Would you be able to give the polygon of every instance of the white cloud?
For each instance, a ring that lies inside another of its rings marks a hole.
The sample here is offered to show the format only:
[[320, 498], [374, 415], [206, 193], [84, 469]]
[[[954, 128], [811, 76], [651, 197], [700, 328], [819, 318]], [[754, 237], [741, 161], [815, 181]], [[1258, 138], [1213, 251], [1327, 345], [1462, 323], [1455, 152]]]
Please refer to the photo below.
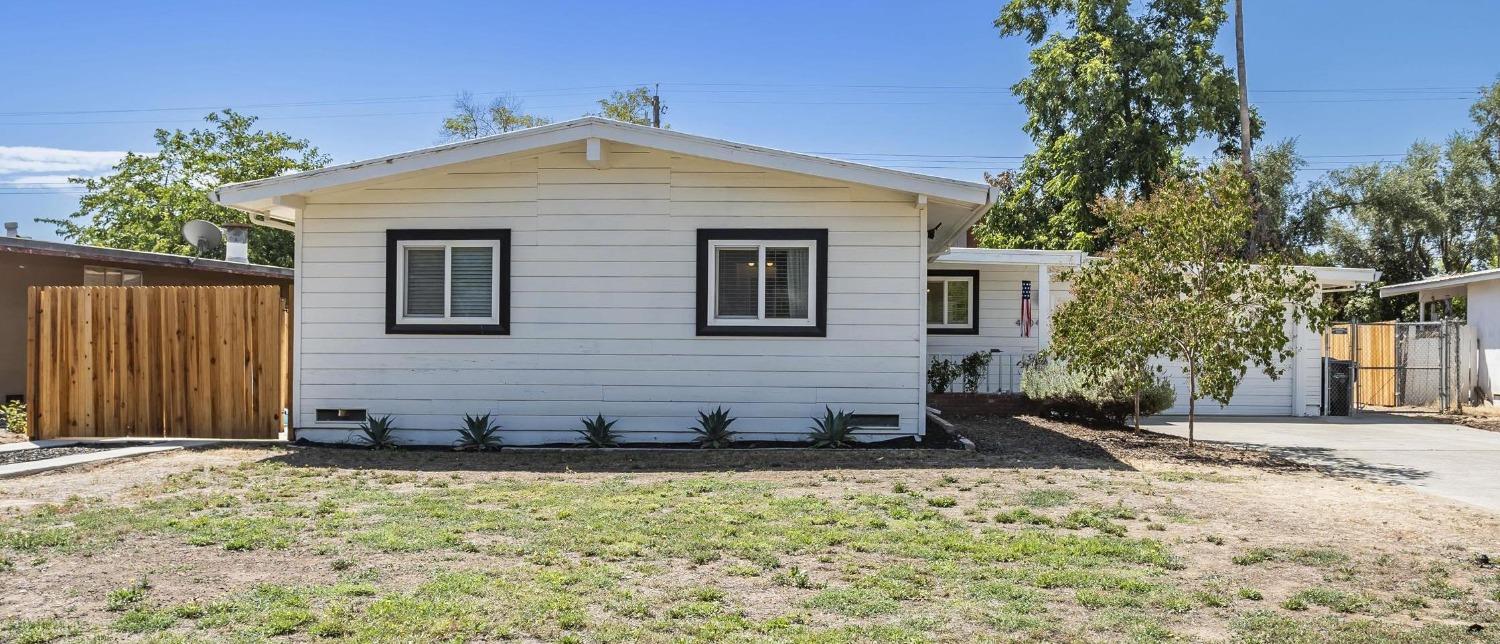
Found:
[[39, 189], [67, 189], [69, 177], [90, 177], [105, 174], [124, 157], [125, 152], [114, 151], [75, 150], [30, 146], [0, 146], [0, 187], [17, 187]]

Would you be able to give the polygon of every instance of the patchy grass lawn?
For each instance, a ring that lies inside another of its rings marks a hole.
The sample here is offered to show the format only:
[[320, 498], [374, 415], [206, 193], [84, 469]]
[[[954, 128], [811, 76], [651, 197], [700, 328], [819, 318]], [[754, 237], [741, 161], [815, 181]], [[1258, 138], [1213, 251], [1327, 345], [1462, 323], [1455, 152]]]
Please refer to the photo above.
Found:
[[[1299, 472], [1182, 462], [1157, 453], [1079, 452], [1059, 441], [1060, 460], [1034, 453], [863, 452], [501, 453], [368, 452], [314, 448], [227, 449], [170, 453], [127, 462], [0, 483], [0, 502], [10, 507], [0, 526], [0, 640], [27, 642], [94, 639], [205, 640], [634, 640], [959, 641], [990, 639], [1111, 641], [1232, 640], [1262, 642], [1499, 641], [1500, 572], [1474, 564], [1475, 555], [1495, 546], [1500, 522], [1491, 514], [1399, 489]], [[1028, 420], [1032, 442], [1079, 440]]]

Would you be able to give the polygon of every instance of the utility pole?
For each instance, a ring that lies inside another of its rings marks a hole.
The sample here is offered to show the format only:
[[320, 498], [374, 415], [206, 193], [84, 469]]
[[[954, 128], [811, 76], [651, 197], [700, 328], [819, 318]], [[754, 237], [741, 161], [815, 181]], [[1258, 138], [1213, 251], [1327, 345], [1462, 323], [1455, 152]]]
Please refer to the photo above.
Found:
[[652, 99], [652, 108], [653, 112], [652, 119], [653, 127], [657, 128], [661, 128], [661, 106], [659, 88], [659, 83], [655, 84]]
[[1245, 250], [1248, 259], [1253, 259], [1259, 254], [1261, 242], [1268, 239], [1265, 229], [1265, 214], [1261, 206], [1258, 193], [1259, 186], [1253, 171], [1252, 158], [1252, 127], [1248, 100], [1247, 77], [1245, 58], [1243, 4], [1243, 0], [1235, 0], [1235, 34], [1237, 75], [1238, 85], [1242, 170], [1250, 192], [1249, 206], [1252, 211], [1252, 224]]

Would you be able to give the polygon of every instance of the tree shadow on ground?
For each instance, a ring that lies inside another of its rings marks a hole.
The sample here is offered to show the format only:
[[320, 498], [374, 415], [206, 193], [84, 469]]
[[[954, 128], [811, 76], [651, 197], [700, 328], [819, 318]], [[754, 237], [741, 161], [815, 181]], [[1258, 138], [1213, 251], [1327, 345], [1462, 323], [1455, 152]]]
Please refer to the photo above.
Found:
[[505, 449], [493, 452], [457, 452], [435, 449], [371, 450], [337, 446], [291, 446], [266, 461], [299, 467], [440, 472], [631, 473], [674, 472], [723, 472], [915, 469], [952, 469], [999, 468], [1080, 469], [1129, 471], [1134, 469], [1096, 444], [1049, 428], [1019, 420], [1003, 429], [1005, 436], [997, 435], [993, 429], [963, 433], [972, 437], [980, 447], [974, 451], [939, 449], [787, 449], [765, 450], [730, 449], [722, 450], [677, 449]]
[[1432, 473], [1426, 470], [1390, 464], [1375, 463], [1349, 456], [1337, 454], [1335, 450], [1319, 447], [1294, 447], [1241, 442], [1206, 441], [1218, 445], [1227, 446], [1239, 449], [1261, 451], [1271, 456], [1332, 477], [1383, 483], [1399, 483], [1419, 481], [1430, 477]]

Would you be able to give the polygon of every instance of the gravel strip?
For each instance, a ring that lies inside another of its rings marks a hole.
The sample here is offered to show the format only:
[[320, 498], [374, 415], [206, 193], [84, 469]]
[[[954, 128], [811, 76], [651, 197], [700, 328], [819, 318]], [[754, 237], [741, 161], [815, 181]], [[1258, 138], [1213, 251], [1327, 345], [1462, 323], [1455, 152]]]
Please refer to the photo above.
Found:
[[77, 445], [8, 451], [0, 452], [0, 465], [5, 465], [43, 460], [78, 454], [84, 454], [135, 446], [140, 444], [128, 443], [113, 443], [106, 445]]

